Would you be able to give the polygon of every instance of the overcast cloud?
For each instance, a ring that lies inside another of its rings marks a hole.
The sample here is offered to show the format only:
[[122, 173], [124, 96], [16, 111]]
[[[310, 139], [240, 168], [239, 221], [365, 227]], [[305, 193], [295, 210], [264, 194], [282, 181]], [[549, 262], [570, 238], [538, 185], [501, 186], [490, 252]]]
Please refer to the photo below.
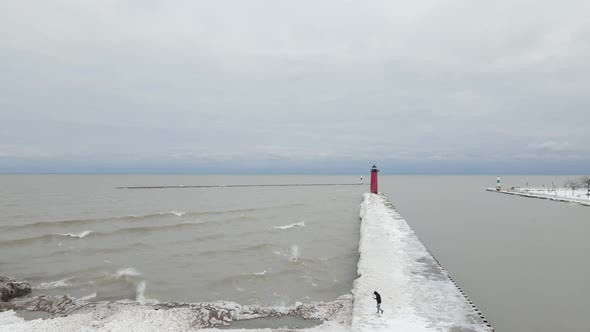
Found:
[[438, 0], [404, 1], [81, 1], [24, 1], [0, 1], [0, 172], [329, 172], [362, 172], [376, 162], [385, 172], [535, 172], [586, 173], [590, 168], [590, 1], [513, 0], [509, 1]]

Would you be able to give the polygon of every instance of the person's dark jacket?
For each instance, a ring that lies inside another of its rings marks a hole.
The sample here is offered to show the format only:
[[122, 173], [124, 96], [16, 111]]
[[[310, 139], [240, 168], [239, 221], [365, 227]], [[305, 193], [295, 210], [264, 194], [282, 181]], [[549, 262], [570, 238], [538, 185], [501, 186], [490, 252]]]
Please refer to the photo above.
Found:
[[381, 298], [380, 294], [376, 291], [373, 293], [375, 296], [375, 300], [376, 298], [377, 303], [381, 303]]

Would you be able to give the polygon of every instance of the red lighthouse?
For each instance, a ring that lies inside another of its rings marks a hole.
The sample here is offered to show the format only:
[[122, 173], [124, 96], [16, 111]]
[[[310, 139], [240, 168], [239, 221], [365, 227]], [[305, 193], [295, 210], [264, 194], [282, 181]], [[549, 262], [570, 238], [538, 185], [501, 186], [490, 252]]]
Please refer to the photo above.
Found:
[[378, 194], [378, 179], [377, 174], [379, 171], [375, 165], [373, 165], [371, 169], [371, 180], [370, 189], [371, 193]]

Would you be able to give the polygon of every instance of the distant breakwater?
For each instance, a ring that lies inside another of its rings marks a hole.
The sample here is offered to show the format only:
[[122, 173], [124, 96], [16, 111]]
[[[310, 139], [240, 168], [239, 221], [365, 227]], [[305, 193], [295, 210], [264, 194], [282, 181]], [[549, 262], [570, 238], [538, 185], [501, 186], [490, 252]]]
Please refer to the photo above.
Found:
[[561, 202], [570, 203], [576, 204], [584, 206], [590, 206], [590, 201], [586, 202], [575, 198], [558, 197], [546, 195], [536, 194], [523, 191], [509, 190], [498, 190], [494, 188], [486, 188], [486, 191], [518, 196], [529, 198], [542, 199]]
[[305, 184], [241, 184], [219, 185], [173, 185], [151, 186], [127, 186], [117, 187], [117, 189], [174, 189], [197, 188], [230, 188], [253, 187], [298, 187], [321, 186], [356, 186], [365, 184], [363, 183], [320, 183], [316, 184], [310, 183]]

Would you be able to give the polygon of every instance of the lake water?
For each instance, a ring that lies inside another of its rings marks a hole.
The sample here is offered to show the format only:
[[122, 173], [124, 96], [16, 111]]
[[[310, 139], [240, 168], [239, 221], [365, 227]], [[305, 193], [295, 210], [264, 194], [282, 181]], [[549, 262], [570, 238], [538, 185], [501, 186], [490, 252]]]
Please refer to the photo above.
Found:
[[[122, 186], [345, 183], [358, 183], [357, 175], [0, 175], [0, 274], [29, 280], [35, 288], [33, 294], [65, 294], [97, 300], [181, 301], [190, 302], [226, 300], [268, 306], [292, 305], [296, 302], [331, 301], [349, 292], [355, 279], [359, 233], [359, 205], [368, 186], [225, 187], [169, 189], [116, 189]], [[483, 191], [495, 184], [495, 176], [380, 175], [380, 188], [414, 229], [423, 242], [466, 292], [498, 331], [589, 331], [590, 271], [587, 262], [590, 245], [586, 238], [590, 230], [590, 207], [497, 194]], [[504, 176], [502, 182], [509, 186], [562, 184], [565, 176]]]

